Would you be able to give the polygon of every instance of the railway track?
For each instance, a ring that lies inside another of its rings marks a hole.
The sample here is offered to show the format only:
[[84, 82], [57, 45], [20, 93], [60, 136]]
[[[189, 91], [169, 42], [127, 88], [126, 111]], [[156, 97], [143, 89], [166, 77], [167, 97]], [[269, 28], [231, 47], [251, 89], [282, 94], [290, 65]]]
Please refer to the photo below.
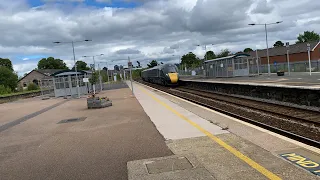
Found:
[[273, 104], [257, 100], [248, 99], [239, 97], [235, 97], [231, 95], [224, 95], [200, 89], [194, 89], [181, 86], [175, 87], [166, 87], [138, 80], [138, 82], [171, 94], [179, 97], [210, 108], [228, 115], [259, 126], [307, 144], [320, 148], [320, 113], [319, 111], [303, 109], [292, 107]]

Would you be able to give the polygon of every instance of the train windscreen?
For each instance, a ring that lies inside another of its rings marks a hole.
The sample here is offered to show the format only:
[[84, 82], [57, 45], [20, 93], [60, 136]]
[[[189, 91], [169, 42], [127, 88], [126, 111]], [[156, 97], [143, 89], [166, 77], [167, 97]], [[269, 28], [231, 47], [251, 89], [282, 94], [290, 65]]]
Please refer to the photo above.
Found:
[[177, 70], [176, 66], [172, 65], [168, 65], [168, 66], [163, 69], [163, 70], [165, 74], [170, 73], [176, 73], [177, 71]]

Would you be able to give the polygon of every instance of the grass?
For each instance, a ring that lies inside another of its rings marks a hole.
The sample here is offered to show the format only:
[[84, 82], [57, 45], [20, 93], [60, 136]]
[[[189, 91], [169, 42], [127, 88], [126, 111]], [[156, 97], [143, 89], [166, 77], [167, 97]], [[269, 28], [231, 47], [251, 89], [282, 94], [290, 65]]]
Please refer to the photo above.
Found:
[[28, 94], [29, 93], [40, 92], [41, 91], [39, 88], [38, 90], [34, 90], [28, 91], [18, 92], [6, 94], [0, 95], [0, 97], [8, 97], [16, 95]]

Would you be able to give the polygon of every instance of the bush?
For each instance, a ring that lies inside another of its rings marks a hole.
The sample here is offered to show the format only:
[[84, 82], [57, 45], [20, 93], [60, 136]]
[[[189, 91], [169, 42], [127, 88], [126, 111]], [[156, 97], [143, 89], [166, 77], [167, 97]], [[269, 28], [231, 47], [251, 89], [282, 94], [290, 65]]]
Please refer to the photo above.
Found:
[[31, 83], [29, 84], [28, 85], [27, 90], [29, 91], [34, 90], [38, 90], [39, 88], [39, 86], [35, 85], [37, 84]]
[[9, 94], [13, 92], [12, 91], [11, 88], [7, 87], [3, 86], [5, 85], [0, 85], [0, 93], [1, 95], [5, 94]]

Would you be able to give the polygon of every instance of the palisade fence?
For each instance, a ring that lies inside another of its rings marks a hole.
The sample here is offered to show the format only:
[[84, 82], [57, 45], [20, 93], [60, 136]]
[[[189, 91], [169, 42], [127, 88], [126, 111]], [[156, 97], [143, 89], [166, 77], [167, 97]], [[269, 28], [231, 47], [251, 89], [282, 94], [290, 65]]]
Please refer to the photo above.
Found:
[[[178, 71], [180, 75], [184, 75], [205, 76], [206, 72], [205, 65], [203, 65], [198, 67], [192, 68], [184, 68], [183, 70], [179, 69]], [[290, 72], [294, 73], [295, 72], [309, 72], [309, 61], [300, 61], [298, 62], [290, 62], [289, 67], [290, 65]], [[251, 75], [258, 74], [258, 69], [259, 67], [259, 73], [268, 73], [268, 66], [267, 64], [259, 65], [258, 67], [255, 58], [254, 60], [249, 60], [249, 74]], [[271, 73], [276, 73], [276, 72], [281, 70], [285, 72], [288, 72], [288, 63], [286, 62], [282, 62], [284, 63], [270, 64], [270, 69]], [[314, 72], [320, 72], [320, 60], [312, 60], [311, 63], [311, 71]], [[209, 71], [211, 70], [210, 68]]]

